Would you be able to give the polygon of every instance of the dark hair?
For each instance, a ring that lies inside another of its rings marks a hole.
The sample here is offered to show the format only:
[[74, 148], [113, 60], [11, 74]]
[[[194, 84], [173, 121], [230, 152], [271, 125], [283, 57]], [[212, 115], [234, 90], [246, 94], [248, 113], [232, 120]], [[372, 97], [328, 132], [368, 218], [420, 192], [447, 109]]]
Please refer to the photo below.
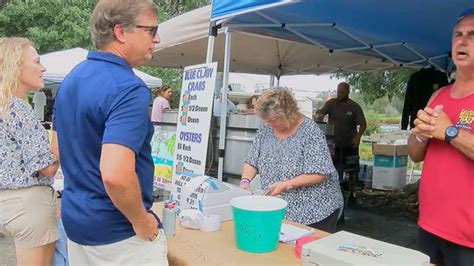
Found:
[[158, 10], [153, 1], [149, 0], [100, 0], [95, 7], [90, 18], [90, 27], [92, 41], [95, 48], [100, 49], [104, 48], [108, 44], [115, 39], [114, 30], [115, 25], [120, 25], [127, 31], [132, 29], [137, 26], [140, 13], [144, 12], [148, 12], [158, 17]]
[[166, 85], [162, 85], [158, 90], [158, 95], [161, 96], [162, 96], [163, 93], [169, 89], [171, 89], [171, 86], [164, 84]]

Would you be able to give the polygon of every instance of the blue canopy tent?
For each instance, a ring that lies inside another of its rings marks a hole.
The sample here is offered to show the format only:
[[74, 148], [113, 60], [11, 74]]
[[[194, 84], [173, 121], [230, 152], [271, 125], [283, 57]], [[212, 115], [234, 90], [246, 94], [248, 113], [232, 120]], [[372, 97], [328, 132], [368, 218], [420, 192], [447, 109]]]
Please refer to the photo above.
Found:
[[316, 45], [324, 49], [330, 53], [342, 51], [358, 53], [384, 58], [396, 66], [412, 66], [419, 67], [432, 66], [443, 71], [448, 71], [450, 67], [450, 61], [451, 33], [457, 17], [465, 10], [474, 7], [474, 0], [406, 0], [390, 1], [368, 0], [361, 1], [341, 0], [305, 0], [299, 1], [281, 0], [253, 1], [213, 0], [211, 20], [234, 31], [238, 31], [268, 36]]
[[[447, 73], [452, 67], [450, 56], [452, 30], [458, 16], [467, 9], [474, 7], [474, 0], [405, 0], [391, 1], [369, 0], [356, 1], [350, 0], [240, 0], [213, 0], [206, 62], [211, 62], [214, 42], [214, 38], [217, 34], [217, 28], [224, 27], [226, 34], [226, 43], [224, 65], [224, 87], [228, 85], [228, 74], [230, 59], [231, 32], [242, 32], [316, 45], [330, 53], [347, 52], [357, 53], [381, 58], [391, 63], [393, 67], [434, 67]], [[220, 156], [218, 178], [222, 179], [223, 158]], [[226, 125], [226, 115], [221, 114], [221, 125]], [[220, 150], [224, 149], [224, 141], [222, 137], [218, 145]], [[221, 127], [220, 135], [225, 136], [225, 130]], [[224, 93], [224, 100], [228, 96]]]

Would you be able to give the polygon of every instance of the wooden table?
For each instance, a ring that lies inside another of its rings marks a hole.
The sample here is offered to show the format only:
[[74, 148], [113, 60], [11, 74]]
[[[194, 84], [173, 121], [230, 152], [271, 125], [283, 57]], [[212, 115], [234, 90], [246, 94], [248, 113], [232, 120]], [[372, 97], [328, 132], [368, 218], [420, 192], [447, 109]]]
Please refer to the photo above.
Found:
[[[221, 224], [221, 230], [214, 232], [203, 232], [199, 230], [184, 228], [177, 221], [176, 234], [172, 237], [168, 237], [168, 257], [170, 265], [300, 265], [300, 261], [294, 256], [294, 244], [289, 244], [279, 243], [276, 251], [265, 253], [251, 253], [242, 251], [237, 248], [235, 243], [233, 227], [233, 221], [226, 221]], [[162, 203], [155, 203], [152, 208], [158, 216], [162, 216]], [[315, 230], [314, 236], [324, 237], [330, 234], [323, 231]], [[284, 222], [302, 227], [306, 227], [303, 225], [286, 221]]]

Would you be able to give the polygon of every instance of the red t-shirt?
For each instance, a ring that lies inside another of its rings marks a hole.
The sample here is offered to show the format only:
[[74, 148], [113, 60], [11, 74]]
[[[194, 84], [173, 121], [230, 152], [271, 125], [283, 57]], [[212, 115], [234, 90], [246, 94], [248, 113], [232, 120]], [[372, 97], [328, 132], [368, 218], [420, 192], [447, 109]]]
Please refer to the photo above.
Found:
[[[431, 139], [428, 145], [424, 162], [419, 191], [419, 226], [429, 232], [451, 242], [474, 249], [474, 162], [453, 146], [441, 140]], [[474, 118], [474, 94], [458, 99], [450, 97], [451, 86], [445, 86], [429, 105], [433, 108], [437, 105], [443, 105], [443, 110], [448, 116], [454, 125], [473, 132], [472, 125]]]

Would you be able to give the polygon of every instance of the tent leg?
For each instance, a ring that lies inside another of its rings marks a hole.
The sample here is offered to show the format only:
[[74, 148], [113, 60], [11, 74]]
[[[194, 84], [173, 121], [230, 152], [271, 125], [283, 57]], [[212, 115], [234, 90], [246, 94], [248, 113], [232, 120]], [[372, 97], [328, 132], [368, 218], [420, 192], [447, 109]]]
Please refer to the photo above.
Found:
[[226, 27], [225, 32], [225, 53], [224, 57], [223, 78], [223, 87], [222, 92], [220, 121], [219, 146], [218, 172], [218, 180], [222, 182], [223, 176], [224, 158], [226, 130], [227, 110], [227, 104], [228, 94], [227, 89], [229, 81], [230, 56], [231, 42], [231, 34]]
[[270, 75], [270, 88], [273, 88], [275, 85], [275, 76], [274, 75]]

